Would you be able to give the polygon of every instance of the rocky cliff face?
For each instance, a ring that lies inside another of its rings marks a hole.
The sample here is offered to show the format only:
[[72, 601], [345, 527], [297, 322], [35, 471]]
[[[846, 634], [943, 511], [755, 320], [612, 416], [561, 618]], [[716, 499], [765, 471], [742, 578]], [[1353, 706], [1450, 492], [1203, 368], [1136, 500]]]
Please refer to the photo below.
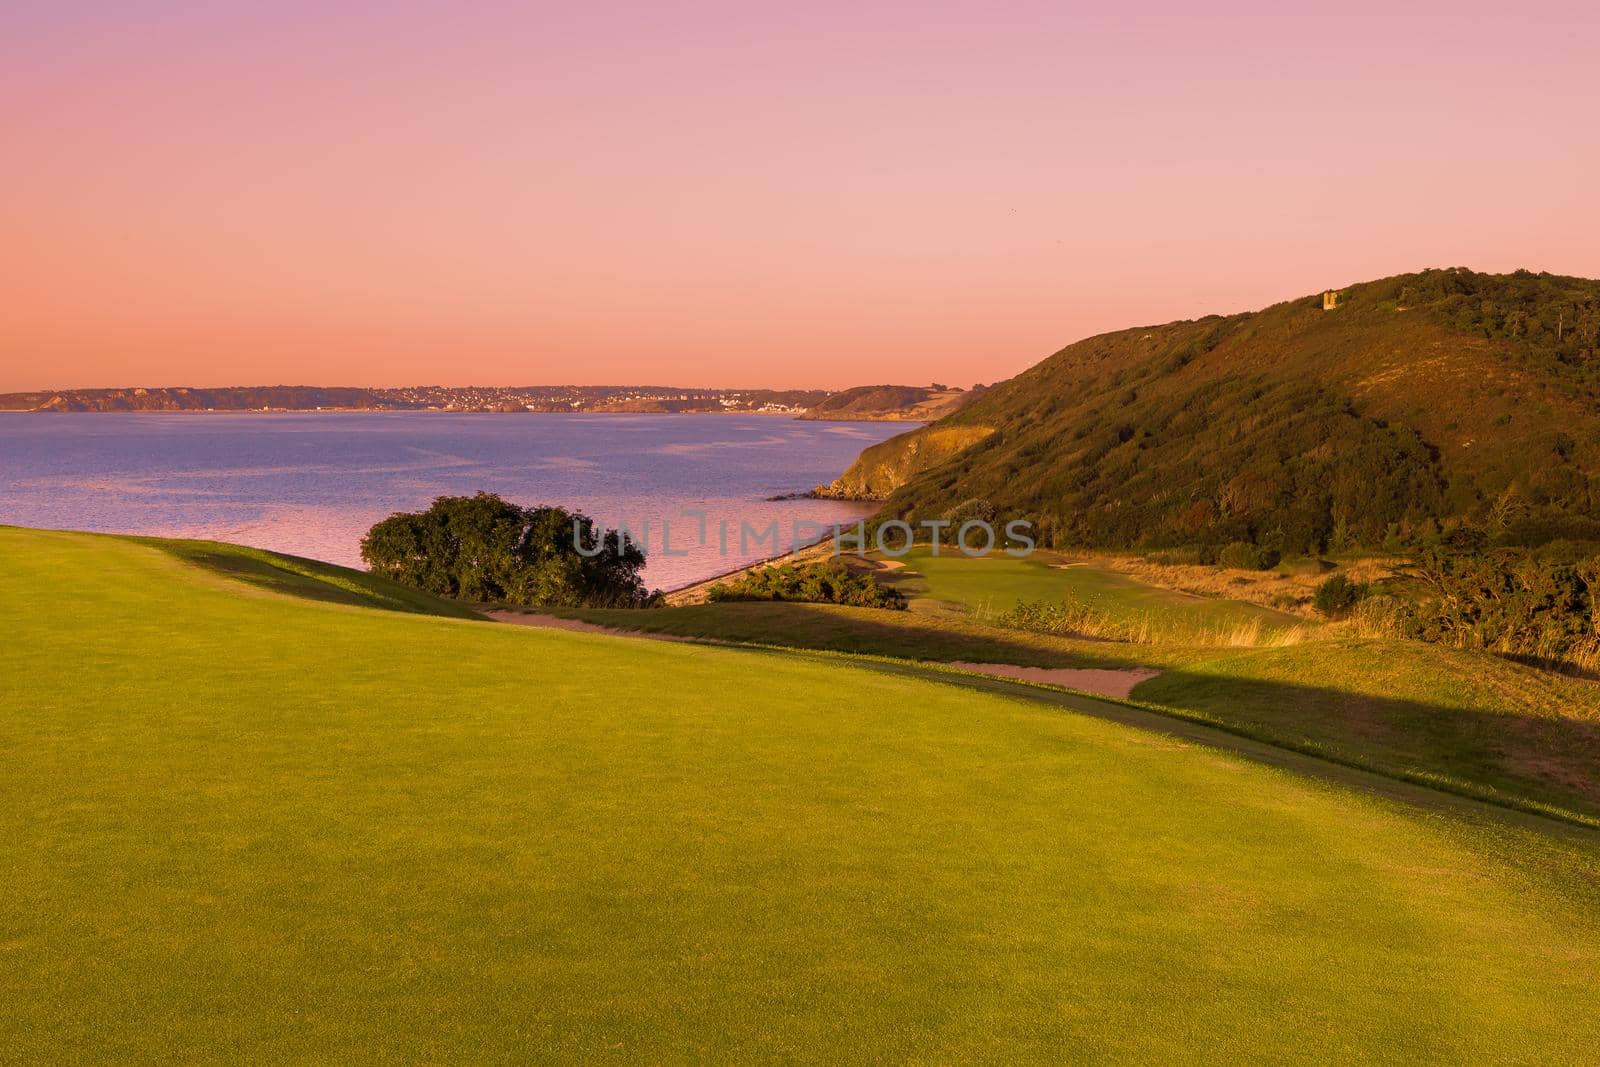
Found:
[[819, 486], [816, 495], [835, 499], [874, 500], [884, 499], [917, 475], [947, 461], [990, 435], [993, 428], [980, 425], [923, 426], [867, 448], [843, 475], [827, 486]]

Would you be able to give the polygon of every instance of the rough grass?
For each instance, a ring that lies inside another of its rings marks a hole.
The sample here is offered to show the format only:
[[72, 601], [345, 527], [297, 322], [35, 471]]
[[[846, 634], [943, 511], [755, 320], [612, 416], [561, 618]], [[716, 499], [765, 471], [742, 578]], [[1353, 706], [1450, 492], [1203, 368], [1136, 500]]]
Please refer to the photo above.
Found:
[[1086, 563], [1122, 573], [1143, 584], [1190, 593], [1204, 597], [1223, 598], [1315, 618], [1312, 602], [1317, 586], [1334, 573], [1341, 573], [1355, 583], [1372, 583], [1394, 578], [1399, 561], [1392, 559], [1356, 559], [1325, 566], [1317, 559], [1290, 560], [1269, 571], [1246, 571], [1206, 565], [1160, 562], [1144, 556], [1120, 554], [1083, 557]]
[[962, 686], [813, 658], [499, 626], [284, 597], [219, 579], [167, 553], [118, 539], [0, 530], [3, 702], [0, 706], [0, 1059], [13, 1060], [621, 1061], [1090, 1059], [1576, 1061], [1600, 1044], [1594, 842], [1426, 812], [1274, 770], [1211, 747]]
[[1140, 644], [1178, 644], [1233, 647], [1280, 647], [1305, 641], [1311, 627], [1268, 626], [1259, 617], [1236, 621], [1196, 619], [1189, 613], [1150, 609], [1130, 611], [1118, 598], [1084, 597], [1069, 593], [1054, 601], [1023, 602], [1004, 614], [989, 619], [998, 626], [1034, 632], [1069, 635]]
[[1084, 609], [1077, 613], [1078, 634], [1115, 640], [1140, 640], [1179, 643], [1269, 643], [1306, 626], [1304, 618], [1247, 603], [1204, 597], [1144, 583], [1100, 563], [1039, 552], [1022, 560], [999, 554], [974, 559], [945, 548], [937, 557], [920, 547], [903, 558], [905, 569], [896, 573], [906, 595], [963, 607], [981, 621], [995, 621], [1025, 602], [1053, 604], [1069, 601]]

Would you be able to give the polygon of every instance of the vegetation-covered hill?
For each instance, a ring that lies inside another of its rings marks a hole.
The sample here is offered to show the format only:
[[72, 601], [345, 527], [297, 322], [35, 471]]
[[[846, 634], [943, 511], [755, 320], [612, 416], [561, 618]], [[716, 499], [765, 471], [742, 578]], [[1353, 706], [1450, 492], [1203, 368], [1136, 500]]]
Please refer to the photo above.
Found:
[[[1455, 269], [1427, 271], [1349, 287], [1334, 310], [1324, 311], [1320, 294], [1249, 313], [1132, 329], [1079, 341], [940, 421], [874, 447], [832, 488], [841, 494], [887, 498], [884, 514], [914, 519], [946, 517], [966, 504], [1036, 520], [1048, 545], [1129, 546], [1252, 541], [1291, 552], [1334, 550], [1406, 540], [1440, 523], [1471, 520], [1510, 543], [1600, 538], [1600, 282], [1524, 272], [1496, 276]], [[955, 454], [940, 443], [966, 440]]]

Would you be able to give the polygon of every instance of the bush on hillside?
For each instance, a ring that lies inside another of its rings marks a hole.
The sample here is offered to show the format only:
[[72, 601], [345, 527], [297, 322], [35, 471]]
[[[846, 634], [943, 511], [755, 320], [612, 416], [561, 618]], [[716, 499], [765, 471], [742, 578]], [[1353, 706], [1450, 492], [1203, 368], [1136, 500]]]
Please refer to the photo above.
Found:
[[899, 610], [906, 608], [906, 600], [898, 590], [882, 584], [870, 573], [856, 573], [837, 561], [811, 566], [789, 564], [766, 567], [711, 586], [707, 594], [708, 600], [715, 602], [744, 601], [782, 601], [839, 604], [854, 606]]
[[373, 573], [437, 595], [470, 601], [527, 606], [643, 607], [654, 599], [640, 576], [645, 554], [630, 541], [599, 529], [587, 516], [555, 507], [524, 508], [482, 491], [474, 496], [439, 496], [426, 511], [395, 514], [373, 526], [362, 541], [361, 556]]
[[1277, 566], [1281, 558], [1281, 554], [1274, 550], [1246, 542], [1234, 542], [1223, 547], [1218, 554], [1217, 561], [1222, 566], [1235, 569], [1254, 570], [1267, 570]]
[[987, 500], [971, 499], [963, 502], [950, 511], [948, 515], [951, 530], [957, 530], [964, 523], [973, 521], [993, 524], [997, 521], [998, 513], [994, 505]]
[[1426, 550], [1418, 560], [1417, 573], [1426, 594], [1410, 618], [1409, 635], [1419, 639], [1484, 650], [1546, 662], [1571, 664], [1586, 669], [1600, 668], [1600, 558], [1590, 558], [1576, 564], [1542, 559], [1533, 554], [1499, 550], [1486, 552], [1458, 551], [1447, 546]]
[[1313, 605], [1318, 612], [1331, 618], [1344, 616], [1360, 601], [1366, 597], [1370, 590], [1366, 584], [1352, 581], [1343, 574], [1334, 574], [1319, 584], [1314, 591]]

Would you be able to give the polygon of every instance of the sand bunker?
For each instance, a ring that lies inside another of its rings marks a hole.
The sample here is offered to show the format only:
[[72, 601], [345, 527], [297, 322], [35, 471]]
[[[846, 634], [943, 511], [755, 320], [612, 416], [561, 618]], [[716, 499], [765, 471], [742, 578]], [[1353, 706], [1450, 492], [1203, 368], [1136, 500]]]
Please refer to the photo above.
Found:
[[1004, 664], [961, 662], [940, 663], [940, 665], [997, 677], [1054, 685], [1125, 700], [1136, 685], [1159, 674], [1157, 670], [1145, 668], [1127, 669], [1060, 669], [1029, 667]]

